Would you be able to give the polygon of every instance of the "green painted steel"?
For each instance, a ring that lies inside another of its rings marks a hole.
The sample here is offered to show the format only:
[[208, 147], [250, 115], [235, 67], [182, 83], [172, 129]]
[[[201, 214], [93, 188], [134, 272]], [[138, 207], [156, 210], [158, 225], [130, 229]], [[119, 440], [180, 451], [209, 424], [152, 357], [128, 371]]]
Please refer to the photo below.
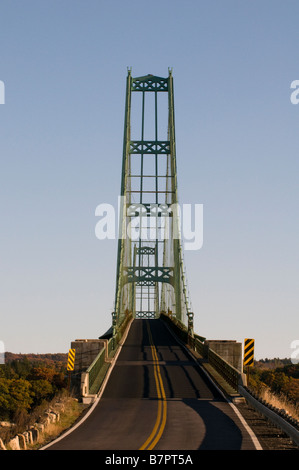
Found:
[[119, 329], [128, 315], [138, 318], [158, 318], [162, 312], [187, 326], [189, 333], [193, 335], [193, 314], [190, 308], [184, 268], [180, 229], [177, 178], [173, 77], [170, 69], [166, 78], [149, 75], [134, 78], [128, 68], [125, 107], [123, 153], [121, 183], [121, 194], [115, 299], [115, 305], [113, 315], [113, 336], [118, 336]]
[[106, 360], [106, 353], [110, 360], [113, 353], [114, 349], [114, 338], [110, 338], [107, 342], [107, 351], [104, 347], [96, 357], [86, 371], [88, 375], [88, 394], [97, 394], [104, 379], [106, 373], [110, 364]]
[[89, 393], [94, 394], [92, 393], [97, 393], [99, 388], [99, 384], [98, 381], [105, 362], [105, 349], [102, 349], [89, 367], [86, 372], [88, 373], [88, 383]]

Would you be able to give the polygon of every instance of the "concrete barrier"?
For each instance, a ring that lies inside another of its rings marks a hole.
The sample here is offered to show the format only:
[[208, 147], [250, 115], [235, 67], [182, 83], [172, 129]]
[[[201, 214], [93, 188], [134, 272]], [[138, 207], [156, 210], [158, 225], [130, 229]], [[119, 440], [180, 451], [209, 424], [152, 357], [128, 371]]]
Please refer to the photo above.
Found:
[[26, 444], [31, 445], [33, 444], [32, 432], [30, 431], [25, 431], [23, 434], [23, 435], [25, 438]]
[[217, 353], [220, 357], [230, 364], [236, 369], [240, 372], [242, 372], [242, 343], [238, 342], [234, 340], [205, 340], [205, 343], [208, 347], [210, 349]]
[[1, 438], [0, 439], [0, 450], [6, 450], [6, 448]]
[[21, 450], [26, 450], [27, 448], [26, 439], [24, 434], [18, 434], [19, 441], [19, 445]]
[[32, 434], [32, 438], [33, 442], [34, 442], [38, 441], [40, 434], [40, 432], [38, 428], [34, 426], [33, 425], [30, 429], [30, 430]]
[[20, 437], [16, 436], [15, 437], [11, 439], [8, 443], [8, 447], [12, 450], [20, 450], [20, 447], [19, 438]]
[[74, 372], [81, 372], [87, 369], [97, 356], [101, 350], [104, 350], [107, 340], [99, 339], [77, 339], [71, 343], [71, 349], [75, 349], [75, 355]]
[[[56, 409], [49, 409], [43, 413], [40, 417], [40, 422], [35, 423], [28, 429], [22, 433], [18, 434], [6, 443], [0, 438], [0, 450], [27, 450], [29, 446], [33, 445], [34, 443], [38, 442], [40, 435], [44, 433], [49, 425], [57, 423], [60, 421], [60, 413], [64, 411], [64, 405], [58, 403], [54, 405], [59, 408], [60, 412], [55, 410]], [[5, 423], [5, 427], [12, 427], [12, 423]]]

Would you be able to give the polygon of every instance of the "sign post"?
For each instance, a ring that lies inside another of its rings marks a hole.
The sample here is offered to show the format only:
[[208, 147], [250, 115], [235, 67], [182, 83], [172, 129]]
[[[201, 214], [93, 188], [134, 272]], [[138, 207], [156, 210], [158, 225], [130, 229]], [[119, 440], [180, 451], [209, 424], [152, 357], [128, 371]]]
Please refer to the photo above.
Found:
[[254, 363], [254, 339], [250, 339], [246, 338], [244, 341], [244, 351], [243, 368], [244, 372], [247, 371], [247, 386], [249, 383], [249, 373], [250, 367], [252, 367]]
[[70, 394], [71, 373], [71, 371], [75, 370], [74, 369], [75, 359], [75, 349], [70, 349], [68, 355], [67, 369], [68, 373], [68, 388]]

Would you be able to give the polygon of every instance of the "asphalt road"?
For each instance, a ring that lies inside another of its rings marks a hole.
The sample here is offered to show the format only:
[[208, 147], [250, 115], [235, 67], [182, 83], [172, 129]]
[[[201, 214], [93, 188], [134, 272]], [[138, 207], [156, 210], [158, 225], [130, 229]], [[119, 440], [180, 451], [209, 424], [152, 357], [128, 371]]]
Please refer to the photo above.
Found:
[[134, 320], [111, 374], [101, 399], [91, 414], [73, 431], [46, 449], [51, 450], [193, 450], [197, 449], [210, 450], [252, 450], [256, 448], [253, 439], [232, 406], [225, 400], [214, 385], [209, 381], [204, 372], [193, 360], [183, 346], [181, 346], [161, 320]]

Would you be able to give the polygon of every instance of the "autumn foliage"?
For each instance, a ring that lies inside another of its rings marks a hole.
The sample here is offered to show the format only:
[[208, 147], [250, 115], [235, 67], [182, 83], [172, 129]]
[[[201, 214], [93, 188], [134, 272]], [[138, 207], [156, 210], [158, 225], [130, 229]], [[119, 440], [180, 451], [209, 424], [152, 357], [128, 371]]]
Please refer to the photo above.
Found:
[[250, 380], [251, 387], [259, 391], [266, 385], [272, 393], [283, 395], [290, 401], [298, 405], [299, 401], [299, 364], [294, 364], [290, 363], [281, 365], [277, 367], [260, 363], [256, 363], [256, 367], [251, 371]]
[[65, 361], [45, 361], [29, 360], [27, 357], [13, 359], [0, 366], [0, 421], [12, 421], [15, 415], [21, 412], [29, 413], [44, 401], [49, 401], [59, 392], [66, 387], [66, 368]]

